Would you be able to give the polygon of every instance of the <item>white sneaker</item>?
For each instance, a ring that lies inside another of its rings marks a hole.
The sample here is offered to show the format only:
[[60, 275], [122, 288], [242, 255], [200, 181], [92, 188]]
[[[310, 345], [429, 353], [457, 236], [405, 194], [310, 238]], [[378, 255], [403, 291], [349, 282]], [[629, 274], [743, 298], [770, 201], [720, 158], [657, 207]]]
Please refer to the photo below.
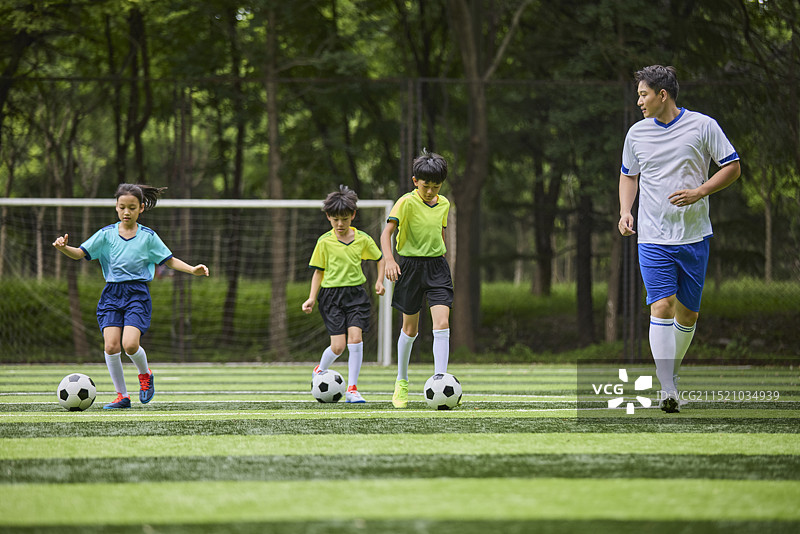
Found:
[[348, 390], [345, 395], [346, 403], [366, 403], [365, 399], [361, 396], [357, 389]]

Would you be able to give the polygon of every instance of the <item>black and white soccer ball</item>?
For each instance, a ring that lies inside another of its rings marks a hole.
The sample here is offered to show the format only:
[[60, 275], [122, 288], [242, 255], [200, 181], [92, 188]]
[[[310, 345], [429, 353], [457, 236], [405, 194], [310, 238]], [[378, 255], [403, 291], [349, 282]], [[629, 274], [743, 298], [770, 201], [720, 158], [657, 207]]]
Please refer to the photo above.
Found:
[[314, 375], [312, 379], [312, 394], [317, 401], [321, 403], [329, 403], [338, 402], [345, 394], [346, 388], [346, 384], [341, 374], [331, 369], [327, 369]]
[[428, 406], [440, 410], [449, 410], [456, 407], [459, 403], [462, 396], [462, 388], [458, 379], [450, 373], [437, 373], [430, 377], [426, 382], [424, 388], [424, 396]]
[[59, 384], [57, 391], [58, 402], [66, 409], [70, 411], [83, 411], [90, 407], [93, 403], [96, 397], [96, 387], [91, 378], [86, 375], [78, 373], [73, 373], [64, 377]]

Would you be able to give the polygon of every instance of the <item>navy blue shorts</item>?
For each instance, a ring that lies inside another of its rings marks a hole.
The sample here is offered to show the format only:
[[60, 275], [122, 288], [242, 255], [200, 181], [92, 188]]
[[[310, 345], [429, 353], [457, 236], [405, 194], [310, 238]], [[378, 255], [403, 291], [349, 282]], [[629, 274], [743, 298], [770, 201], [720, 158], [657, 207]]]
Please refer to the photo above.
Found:
[[364, 332], [369, 331], [371, 305], [370, 300], [363, 286], [349, 286], [343, 287], [321, 288], [318, 297], [319, 310], [326, 328], [331, 336], [346, 334], [349, 327], [358, 327]]
[[699, 312], [709, 257], [709, 240], [707, 238], [700, 242], [682, 245], [638, 244], [640, 267], [647, 294], [647, 305], [675, 294], [678, 301], [691, 311]]
[[119, 327], [132, 326], [138, 328], [143, 334], [149, 329], [152, 311], [151, 297], [147, 283], [140, 281], [130, 282], [108, 282], [104, 288], [97, 306], [97, 318], [101, 333], [104, 328], [112, 326]]
[[444, 256], [434, 257], [400, 257], [399, 263], [401, 274], [394, 287], [393, 293], [392, 306], [407, 315], [414, 315], [422, 309], [423, 298], [427, 299], [428, 306], [441, 305], [452, 307], [454, 295], [452, 278], [448, 262]]

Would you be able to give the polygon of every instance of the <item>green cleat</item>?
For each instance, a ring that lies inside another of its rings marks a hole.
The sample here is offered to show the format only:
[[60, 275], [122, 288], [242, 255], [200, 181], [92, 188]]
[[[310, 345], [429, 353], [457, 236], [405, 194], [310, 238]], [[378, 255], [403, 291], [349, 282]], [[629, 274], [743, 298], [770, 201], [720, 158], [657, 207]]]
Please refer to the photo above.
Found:
[[407, 408], [408, 404], [408, 380], [401, 379], [396, 381], [394, 393], [392, 399], [392, 404], [397, 408]]

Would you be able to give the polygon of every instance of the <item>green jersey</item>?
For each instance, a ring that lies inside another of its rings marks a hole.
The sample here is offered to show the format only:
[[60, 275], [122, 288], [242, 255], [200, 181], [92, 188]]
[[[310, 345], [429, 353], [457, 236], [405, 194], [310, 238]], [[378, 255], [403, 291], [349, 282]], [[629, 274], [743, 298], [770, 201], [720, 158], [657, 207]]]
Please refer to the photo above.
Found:
[[325, 272], [321, 286], [326, 288], [337, 287], [357, 286], [362, 284], [367, 280], [361, 268], [361, 260], [381, 260], [382, 254], [374, 240], [367, 234], [352, 227], [354, 231], [354, 240], [349, 243], [343, 243], [337, 237], [333, 229], [319, 237], [308, 266]]
[[437, 203], [432, 206], [425, 203], [420, 197], [416, 189], [404, 195], [396, 202], [391, 211], [388, 220], [397, 222], [398, 230], [396, 241], [397, 253], [402, 256], [411, 257], [436, 257], [445, 255], [446, 248], [442, 235], [443, 228], [447, 226], [447, 220], [450, 203], [443, 195], [439, 194]]

